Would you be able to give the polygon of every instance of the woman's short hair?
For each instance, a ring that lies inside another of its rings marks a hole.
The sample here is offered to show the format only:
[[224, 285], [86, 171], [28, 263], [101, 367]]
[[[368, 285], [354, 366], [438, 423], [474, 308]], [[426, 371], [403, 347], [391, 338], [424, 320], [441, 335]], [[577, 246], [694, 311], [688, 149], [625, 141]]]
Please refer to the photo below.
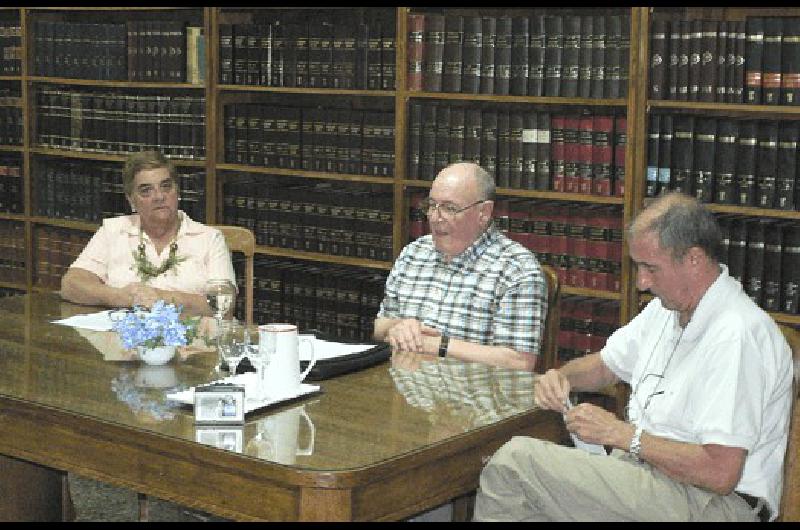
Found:
[[135, 177], [139, 172], [162, 168], [167, 168], [170, 176], [175, 182], [176, 190], [179, 184], [176, 168], [171, 160], [166, 157], [159, 151], [142, 151], [131, 154], [126, 161], [123, 170], [123, 188], [126, 196], [130, 197], [133, 193], [134, 181]]

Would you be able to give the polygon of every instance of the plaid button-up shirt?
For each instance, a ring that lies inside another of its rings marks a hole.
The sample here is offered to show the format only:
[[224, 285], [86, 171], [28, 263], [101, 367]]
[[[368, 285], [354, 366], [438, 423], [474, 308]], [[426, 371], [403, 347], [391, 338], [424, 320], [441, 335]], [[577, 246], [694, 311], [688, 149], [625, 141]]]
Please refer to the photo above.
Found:
[[377, 317], [394, 318], [414, 318], [455, 338], [479, 344], [510, 347], [519, 352], [539, 354], [547, 305], [547, 289], [545, 277], [534, 255], [520, 244], [509, 239], [491, 226], [468, 248], [449, 262], [435, 249], [431, 235], [424, 236], [406, 246], [398, 257], [387, 279], [384, 297]]

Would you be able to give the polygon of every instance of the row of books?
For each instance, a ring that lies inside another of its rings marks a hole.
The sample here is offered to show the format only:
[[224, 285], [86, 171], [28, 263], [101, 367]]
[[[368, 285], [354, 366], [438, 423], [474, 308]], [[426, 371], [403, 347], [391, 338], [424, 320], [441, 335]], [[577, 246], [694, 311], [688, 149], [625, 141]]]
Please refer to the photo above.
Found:
[[627, 98], [630, 49], [630, 17], [626, 15], [593, 15], [581, 16], [536, 14], [532, 16], [463, 16], [455, 14], [411, 13], [408, 20], [408, 89], [422, 91], [509, 95], [551, 96], [595, 98]]
[[224, 106], [224, 156], [226, 162], [267, 167], [391, 177], [394, 173], [394, 112], [339, 109], [319, 107], [275, 107], [262, 104], [233, 104]]
[[23, 123], [22, 110], [20, 107], [12, 106], [0, 106], [0, 145], [22, 145], [23, 141], [22, 124]]
[[355, 17], [342, 17], [334, 20], [318, 15], [303, 22], [275, 21], [263, 24], [219, 24], [219, 39], [220, 83], [239, 85], [343, 89], [395, 90], [395, 67], [396, 25], [378, 21], [360, 22]]
[[[124, 193], [122, 181], [122, 165], [92, 162], [73, 162], [54, 159], [45, 159], [38, 162], [33, 172], [34, 210], [37, 215], [53, 218], [79, 220], [97, 223], [106, 218], [130, 213], [130, 208]], [[180, 206], [191, 218], [202, 222], [205, 218], [205, 172], [182, 168], [178, 174], [180, 194]]]
[[0, 221], [0, 279], [5, 282], [24, 284], [26, 280], [25, 227], [23, 223], [11, 221]]
[[15, 213], [23, 213], [24, 209], [22, 173], [21, 169], [22, 163], [19, 157], [0, 157], [0, 212]]
[[705, 117], [675, 114], [651, 114], [649, 118], [647, 169], [645, 196], [655, 196], [667, 189], [680, 191], [696, 197], [703, 202], [792, 210], [796, 210], [800, 204], [798, 180], [798, 136], [800, 132], [800, 121], [759, 120]]
[[570, 360], [590, 353], [599, 352], [605, 345], [608, 338], [619, 326], [619, 302], [573, 295], [563, 295], [560, 302], [560, 327], [557, 341], [558, 349], [556, 363], [557, 367], [561, 366]]
[[515, 189], [548, 190], [561, 192], [620, 196], [624, 194], [625, 153], [627, 121], [625, 116], [594, 114], [589, 111], [566, 114], [494, 107], [470, 107], [432, 102], [410, 104], [407, 175], [410, 179], [433, 180], [440, 170], [451, 162], [472, 161], [479, 164], [495, 177], [497, 186]]
[[12, 288], [0, 287], [0, 298], [23, 295], [24, 295], [26, 291]]
[[798, 105], [800, 94], [800, 17], [749, 17], [743, 21], [732, 21], [705, 19], [685, 19], [657, 18], [653, 19], [650, 37], [651, 44], [650, 61], [650, 99], [658, 99], [776, 105]]
[[18, 23], [0, 22], [0, 75], [21, 75], [22, 54], [21, 35], [21, 27]]
[[[263, 257], [257, 257], [254, 267], [254, 321], [259, 322], [294, 322], [303, 331], [315, 329], [341, 340], [348, 340], [370, 342], [374, 320], [382, 300], [387, 273], [355, 267], [319, 264]], [[238, 272], [237, 277], [244, 276]], [[239, 310], [243, 313], [243, 305]]]
[[719, 215], [718, 219], [723, 232], [724, 249], [723, 262], [728, 265], [730, 275], [741, 282], [745, 291], [752, 300], [765, 310], [796, 314], [800, 313], [800, 229], [800, 225], [795, 221], [743, 217], [734, 215]]
[[37, 88], [35, 95], [36, 142], [39, 146], [70, 150], [116, 154], [123, 154], [145, 150], [159, 150], [169, 157], [189, 159], [205, 159], [205, 98], [201, 96], [165, 95], [86, 90], [59, 86], [44, 85]]
[[34, 235], [34, 277], [33, 282], [35, 286], [50, 289], [60, 289], [61, 278], [86, 245], [93, 234], [59, 227], [37, 226]]
[[205, 63], [204, 54], [205, 41], [200, 27], [188, 27], [184, 21], [155, 20], [132, 20], [125, 23], [81, 23], [57, 21], [34, 21], [33, 26], [33, 75], [89, 79], [156, 82], [192, 82], [192, 76], [199, 73], [188, 71], [187, 65], [194, 64], [195, 71]]
[[306, 184], [287, 184], [265, 183], [263, 177], [243, 177], [227, 179], [224, 188], [224, 203], [223, 218], [225, 223], [247, 227], [253, 231], [258, 244], [304, 251], [384, 261], [392, 260], [393, 203], [391, 191], [373, 186], [345, 186], [328, 183]]

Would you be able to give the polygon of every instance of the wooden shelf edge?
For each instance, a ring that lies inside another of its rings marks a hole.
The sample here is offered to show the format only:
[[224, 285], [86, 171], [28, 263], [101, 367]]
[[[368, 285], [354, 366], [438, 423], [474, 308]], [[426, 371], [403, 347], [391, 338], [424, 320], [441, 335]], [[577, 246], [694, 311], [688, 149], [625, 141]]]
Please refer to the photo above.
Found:
[[296, 170], [279, 168], [259, 167], [229, 163], [216, 165], [217, 170], [237, 171], [244, 172], [296, 177], [343, 181], [364, 182], [383, 184], [394, 184], [394, 177], [380, 177], [364, 175], [331, 173], [305, 170]]
[[800, 315], [794, 315], [785, 313], [781, 313], [767, 312], [777, 323], [793, 325], [800, 325]]
[[779, 210], [755, 207], [741, 206], [718, 204], [707, 204], [706, 206], [712, 211], [718, 213], [726, 213], [739, 214], [748, 216], [765, 217], [784, 219], [793, 219], [800, 220], [800, 211], [786, 210]]
[[561, 290], [562, 294], [585, 296], [596, 298], [621, 301], [621, 294], [618, 292], [606, 291], [562, 285]]
[[616, 98], [612, 99], [579, 98], [561, 97], [553, 97], [510, 95], [483, 94], [461, 93], [429, 92], [419, 91], [406, 91], [404, 94], [409, 98], [441, 99], [454, 100], [486, 101], [508, 103], [526, 103], [528, 104], [567, 105], [602, 106], [621, 107], [626, 107], [628, 103], [627, 99]]
[[8, 145], [0, 145], [0, 151], [5, 152], [24, 152], [24, 148], [22, 146]]
[[93, 86], [117, 88], [134, 88], [138, 89], [147, 88], [172, 89], [187, 89], [204, 90], [206, 85], [186, 83], [154, 82], [137, 82], [118, 80], [101, 80], [36, 76], [27, 76], [26, 80], [36, 83], [43, 83], [82, 86]]
[[245, 85], [217, 85], [219, 92], [257, 92], [274, 93], [297, 94], [338, 95], [347, 95], [373, 97], [396, 97], [396, 91], [380, 90], [348, 89], [340, 89], [297, 87], [288, 87]]
[[255, 250], [257, 254], [278, 257], [283, 257], [321, 262], [338, 265], [347, 265], [386, 270], [390, 270], [393, 264], [389, 262], [378, 261], [359, 258], [341, 256], [308, 252], [269, 246], [258, 245]]
[[650, 108], [654, 108], [678, 110], [695, 110], [706, 111], [733, 112], [746, 114], [753, 113], [785, 114], [788, 115], [800, 115], [800, 106], [776, 105], [755, 105], [728, 103], [684, 101], [662, 100], [648, 100], [646, 105]]
[[7, 212], [0, 212], [0, 220], [6, 220], [23, 222], [28, 219], [24, 214], [18, 214]]
[[94, 232], [99, 228], [100, 224], [98, 223], [93, 223], [86, 221], [63, 219], [52, 218], [37, 216], [28, 217], [31, 223], [43, 225]]
[[[57, 157], [116, 162], [124, 162], [131, 153], [119, 154], [115, 154], [96, 152], [36, 147], [29, 148], [31, 154]], [[169, 158], [177, 166], [182, 166], [205, 167], [207, 161], [203, 160], [197, 160], [182, 158]]]
[[23, 283], [10, 282], [4, 281], [0, 281], [0, 288], [7, 289], [13, 289], [23, 291], [27, 291], [27, 286]]

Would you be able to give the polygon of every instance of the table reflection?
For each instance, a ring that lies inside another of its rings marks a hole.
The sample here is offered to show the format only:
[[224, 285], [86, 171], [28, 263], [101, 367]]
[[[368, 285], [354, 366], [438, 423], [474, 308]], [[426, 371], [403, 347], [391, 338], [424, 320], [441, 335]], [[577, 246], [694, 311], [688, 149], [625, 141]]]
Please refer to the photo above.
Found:
[[500, 368], [479, 363], [471, 363], [448, 358], [440, 359], [414, 353], [401, 352], [393, 354], [389, 371], [396, 387], [408, 404], [429, 411], [438, 424], [444, 419], [450, 418], [453, 428], [463, 431], [489, 424], [535, 407], [534, 398], [534, 383], [535, 375], [531, 372]]

